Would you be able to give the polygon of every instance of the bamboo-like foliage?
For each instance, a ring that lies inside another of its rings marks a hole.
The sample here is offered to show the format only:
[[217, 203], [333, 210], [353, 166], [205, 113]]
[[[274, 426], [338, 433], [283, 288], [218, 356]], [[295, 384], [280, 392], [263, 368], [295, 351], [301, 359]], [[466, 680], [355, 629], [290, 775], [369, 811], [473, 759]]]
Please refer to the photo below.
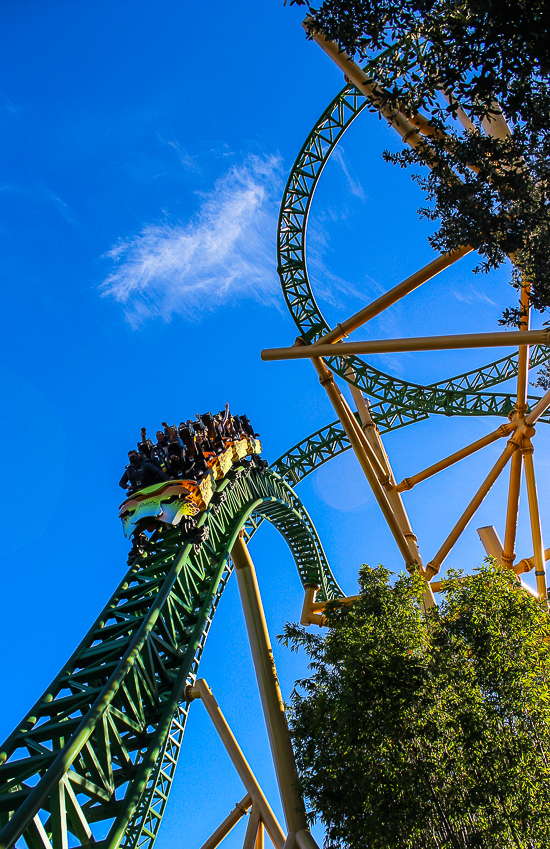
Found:
[[515, 577], [489, 561], [466, 579], [454, 572], [446, 583], [445, 600], [426, 617], [420, 613], [421, 582], [414, 576], [399, 577], [392, 588], [388, 570], [362, 568], [360, 575], [361, 599], [346, 607], [327, 606], [328, 635], [320, 637], [297, 626], [287, 626], [283, 640], [294, 648], [304, 647], [311, 658], [311, 677], [300, 682], [292, 696], [290, 718], [302, 787], [314, 814], [325, 822], [330, 847], [398, 847], [402, 849], [464, 849], [473, 847], [542, 849], [550, 844], [550, 823], [546, 814], [550, 798], [550, 656], [548, 652], [550, 620], [542, 605], [519, 589]]

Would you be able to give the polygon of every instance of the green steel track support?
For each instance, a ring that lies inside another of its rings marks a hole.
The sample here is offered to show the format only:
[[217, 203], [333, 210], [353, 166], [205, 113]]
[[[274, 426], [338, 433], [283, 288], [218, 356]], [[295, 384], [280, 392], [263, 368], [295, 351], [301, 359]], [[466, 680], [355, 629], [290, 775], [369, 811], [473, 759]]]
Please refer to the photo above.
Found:
[[[278, 270], [286, 303], [302, 338], [308, 343], [313, 343], [331, 329], [323, 316], [314, 296], [307, 271], [306, 254], [306, 231], [309, 212], [316, 186], [329, 157], [347, 129], [368, 104], [363, 94], [351, 83], [341, 90], [318, 120], [299, 153], [286, 186], [280, 210], [278, 229]], [[517, 376], [517, 353], [470, 372], [425, 386], [405, 381], [379, 371], [355, 356], [325, 358], [326, 364], [344, 380], [357, 386], [367, 395], [381, 402], [406, 410], [448, 415], [508, 415], [513, 405], [510, 395], [485, 393], [485, 389]], [[550, 358], [550, 351], [546, 348], [532, 349], [531, 368], [539, 365]]]
[[209, 509], [200, 515], [196, 525], [164, 526], [142, 539], [141, 550], [131, 555], [128, 572], [82, 642], [51, 685], [3, 745], [0, 754], [0, 849], [24, 844], [31, 849], [64, 849], [70, 846], [94, 844], [106, 849], [152, 846], [160, 823], [175, 769], [187, 715], [183, 696], [185, 685], [194, 680], [213, 615], [232, 569], [228, 554], [241, 528], [249, 539], [265, 517], [283, 534], [291, 549], [302, 582], [320, 585], [320, 599], [343, 595], [332, 574], [311, 519], [291, 487], [273, 470], [262, 468], [261, 462], [244, 462], [219, 483]]
[[[261, 461], [244, 461], [216, 486], [212, 502], [196, 523], [183, 519], [178, 527], [160, 526], [129, 556], [128, 571], [95, 623], [51, 685], [0, 749], [0, 849], [64, 849], [94, 845], [98, 849], [151, 849], [162, 820], [181, 747], [189, 706], [184, 699], [185, 685], [195, 680], [213, 617], [233, 568], [228, 554], [241, 528], [249, 540], [266, 518], [279, 530], [290, 546], [302, 583], [319, 585], [319, 601], [343, 596], [332, 574], [311, 519], [292, 488], [313, 470], [351, 447], [339, 422], [332, 422], [296, 445], [266, 469]], [[286, 187], [279, 219], [278, 268], [287, 304], [303, 340], [311, 343], [330, 330], [315, 300], [306, 269], [305, 234], [312, 197], [325, 163], [347, 128], [368, 103], [352, 84], [346, 86], [323, 113], [301, 150]], [[518, 375], [517, 355], [509, 356], [467, 373], [423, 386], [389, 376], [353, 356], [338, 357], [338, 345], [326, 364], [347, 382], [352, 382], [375, 401], [371, 412], [382, 434], [428, 418], [431, 414], [507, 416], [516, 400], [509, 394], [486, 391]], [[531, 367], [539, 366], [550, 357], [547, 348], [532, 348]]]

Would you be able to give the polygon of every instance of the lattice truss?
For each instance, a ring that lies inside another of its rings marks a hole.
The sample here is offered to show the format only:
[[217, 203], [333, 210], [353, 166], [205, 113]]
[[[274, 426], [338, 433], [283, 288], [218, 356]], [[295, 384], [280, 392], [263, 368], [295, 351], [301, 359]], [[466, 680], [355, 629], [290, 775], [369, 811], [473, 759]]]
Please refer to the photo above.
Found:
[[331, 573], [312, 521], [292, 488], [273, 471], [262, 467], [260, 460], [233, 470], [218, 485], [211, 505], [196, 524], [160, 528], [138, 539], [125, 577], [69, 661], [0, 750], [0, 846], [9, 847], [22, 840], [31, 849], [47, 849], [95, 843], [105, 847], [150, 846], [157, 833], [173, 778], [188, 710], [184, 690], [195, 678], [210, 624], [231, 570], [230, 551], [241, 528], [249, 540], [265, 517], [286, 537], [303, 583], [321, 586], [321, 598], [337, 598], [343, 595]]
[[[503, 544], [492, 527], [479, 531], [487, 553], [518, 574], [535, 568], [538, 595], [547, 598], [545, 560], [533, 459], [534, 424], [548, 420], [549, 392], [541, 399], [527, 395], [529, 369], [549, 360], [549, 330], [530, 331], [530, 303], [528, 286], [522, 288], [523, 321], [519, 331], [355, 342], [342, 341], [361, 326], [469, 253], [468, 244], [451, 254], [440, 256], [332, 330], [324, 318], [315, 299], [308, 276], [305, 251], [307, 221], [315, 188], [325, 165], [347, 128], [365, 107], [380, 113], [408, 145], [418, 146], [421, 136], [433, 130], [425, 116], [417, 114], [410, 117], [385, 107], [372, 80], [332, 42], [317, 34], [313, 38], [342, 70], [348, 82], [324, 112], [301, 149], [286, 186], [279, 218], [278, 247], [278, 268], [286, 302], [300, 334], [293, 347], [262, 351], [263, 360], [311, 359], [339, 418], [290, 450], [273, 465], [294, 484], [305, 474], [350, 447], [354, 449], [409, 570], [418, 568], [428, 582], [433, 578], [496, 480], [510, 462], [507, 517]], [[431, 561], [424, 565], [402, 499], [402, 492], [501, 438], [506, 438], [506, 448]], [[508, 421], [485, 437], [398, 484], [395, 479], [380, 434], [425, 418], [432, 414], [506, 417]], [[492, 347], [518, 345], [517, 353], [461, 375], [428, 385], [418, 385], [381, 372], [356, 355], [360, 354]], [[515, 547], [520, 486], [525, 469], [534, 556], [516, 561]], [[358, 412], [352, 412], [335, 380], [336, 375], [349, 384]], [[510, 132], [501, 114], [485, 131], [501, 137]], [[517, 382], [514, 394], [485, 391], [512, 378]], [[430, 587], [426, 598], [434, 603]]]
[[[57, 849], [94, 845], [103, 849], [151, 849], [159, 829], [177, 764], [190, 702], [201, 698], [246, 788], [247, 793], [203, 847], [214, 849], [242, 816], [249, 812], [244, 846], [261, 848], [264, 827], [276, 849], [315, 849], [296, 792], [295, 766], [255, 575], [245, 544], [266, 518], [281, 532], [291, 548], [305, 593], [302, 622], [322, 624], [325, 601], [344, 597], [331, 572], [312, 521], [292, 488], [310, 473], [349, 448], [354, 449], [408, 568], [420, 570], [427, 580], [426, 604], [432, 603], [438, 582], [431, 580], [496, 479], [510, 463], [509, 493], [504, 544], [489, 529], [483, 538], [487, 551], [519, 574], [534, 567], [539, 595], [546, 597], [545, 561], [532, 456], [534, 423], [548, 420], [550, 393], [537, 400], [527, 395], [528, 372], [550, 358], [547, 334], [529, 330], [528, 316], [519, 333], [342, 343], [347, 335], [469, 252], [468, 245], [453, 255], [441, 256], [332, 330], [319, 310], [310, 285], [305, 258], [305, 233], [312, 197], [323, 168], [346, 129], [366, 106], [377, 109], [376, 93], [360, 69], [320, 35], [315, 39], [343, 69], [350, 80], [317, 122], [299, 154], [284, 193], [279, 222], [279, 268], [285, 299], [300, 333], [300, 345], [265, 353], [265, 358], [311, 358], [339, 418], [300, 442], [266, 469], [262, 460], [244, 461], [215, 484], [213, 501], [197, 520], [183, 520], [178, 527], [160, 527], [148, 537], [136, 536], [126, 575], [70, 660], [0, 749], [0, 848]], [[286, 831], [279, 825], [205, 681], [197, 680], [199, 663], [215, 610], [235, 564], [287, 825]], [[428, 564], [423, 563], [402, 499], [403, 491], [502, 437], [507, 447], [440, 549]], [[462, 450], [397, 484], [380, 435], [426, 419], [432, 414], [504, 417], [501, 427]], [[426, 386], [406, 382], [373, 368], [356, 354], [390, 351], [495, 346], [505, 337], [518, 345], [517, 353], [467, 373]], [[523, 468], [527, 479], [534, 556], [517, 562], [514, 552], [520, 484]], [[422, 116], [388, 115], [381, 111], [406, 142], [413, 145], [426, 123]], [[358, 410], [352, 412], [333, 377], [338, 376], [349, 384]], [[515, 394], [487, 391], [512, 378], [517, 382]], [[524, 290], [524, 305], [529, 313], [528, 292]]]

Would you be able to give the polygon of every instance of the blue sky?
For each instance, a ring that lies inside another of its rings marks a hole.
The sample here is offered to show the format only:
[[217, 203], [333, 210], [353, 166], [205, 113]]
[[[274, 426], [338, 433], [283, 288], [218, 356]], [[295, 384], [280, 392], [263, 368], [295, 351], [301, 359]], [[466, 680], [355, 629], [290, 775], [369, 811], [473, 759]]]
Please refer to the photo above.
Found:
[[[123, 574], [128, 546], [118, 522], [119, 478], [142, 425], [152, 433], [161, 420], [175, 421], [224, 404], [248, 414], [263, 437], [264, 456], [270, 460], [334, 417], [308, 362], [262, 364], [260, 348], [291, 344], [296, 330], [285, 310], [275, 269], [275, 230], [279, 201], [290, 167], [315, 120], [342, 85], [341, 74], [303, 34], [301, 10], [274, 0], [199, 3], [87, 2], [14, 3], [3, 3], [4, 50], [0, 59], [0, 266], [3, 294], [0, 374], [4, 471], [0, 677], [5, 682], [0, 717], [0, 736], [5, 736], [57, 672]], [[433, 258], [427, 239], [431, 227], [415, 215], [424, 198], [407, 174], [381, 161], [383, 148], [397, 149], [397, 137], [372, 115], [364, 114], [353, 125], [324, 174], [313, 205], [308, 245], [314, 288], [330, 322], [341, 320]], [[347, 453], [304, 482], [298, 491], [314, 519], [337, 578], [351, 594], [359, 564], [381, 562], [398, 572], [398, 553], [352, 456]], [[369, 325], [370, 338], [496, 329], [502, 307], [512, 302], [506, 267], [485, 278], [471, 274], [476, 258], [468, 258]], [[199, 705], [195, 705], [159, 846], [200, 845], [243, 793]], [[202, 668], [270, 797], [276, 793], [235, 585], [231, 582], [213, 627]], [[499, 445], [415, 489], [406, 502], [426, 560], [431, 557], [502, 449]], [[438, 418], [389, 436], [385, 441], [399, 480], [498, 426], [495, 421]], [[301, 595], [296, 572], [284, 542], [265, 527], [252, 544], [272, 635], [300, 614]], [[493, 351], [379, 357], [372, 361], [386, 371], [423, 383], [457, 373], [501, 355]], [[491, 523], [503, 534], [505, 492], [496, 486], [447, 563], [470, 568], [484, 557], [474, 528]], [[548, 508], [549, 436], [542, 425], [537, 436], [537, 472], [543, 510]], [[286, 697], [304, 661], [274, 646]], [[531, 555], [524, 498], [517, 552]], [[243, 836], [236, 830], [227, 847], [239, 846]]]

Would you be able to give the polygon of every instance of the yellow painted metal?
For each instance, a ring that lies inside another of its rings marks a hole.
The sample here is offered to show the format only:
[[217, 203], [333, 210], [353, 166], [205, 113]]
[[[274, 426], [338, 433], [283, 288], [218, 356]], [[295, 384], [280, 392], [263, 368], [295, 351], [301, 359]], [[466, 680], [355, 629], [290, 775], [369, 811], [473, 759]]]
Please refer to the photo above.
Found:
[[255, 849], [259, 829], [261, 824], [260, 817], [260, 808], [255, 804], [253, 804], [249, 817], [243, 845], [243, 849]]
[[503, 561], [502, 555], [503, 545], [494, 526], [487, 526], [476, 529], [487, 555], [494, 558], [499, 563], [503, 565], [502, 561]]
[[423, 481], [476, 452], [484, 447], [513, 432], [517, 427], [516, 423], [508, 423], [501, 426], [494, 431], [436, 463], [415, 475], [405, 479], [396, 486], [396, 491], [401, 492], [412, 489], [417, 484]]
[[255, 844], [254, 849], [264, 849], [264, 828], [262, 823], [260, 820], [259, 826], [257, 832]]
[[259, 807], [262, 819], [276, 849], [283, 849], [285, 841], [284, 833], [263, 792], [241, 750], [207, 683], [204, 679], [198, 679], [194, 686], [186, 687], [186, 697], [188, 701], [198, 698], [202, 701], [241, 779], [254, 803]]
[[533, 409], [525, 418], [525, 422], [529, 425], [534, 425], [538, 419], [550, 406], [550, 389], [545, 394], [539, 401]]
[[535, 566], [535, 574], [537, 590], [541, 598], [547, 599], [547, 584], [546, 579], [545, 556], [540, 517], [539, 506], [533, 459], [533, 447], [529, 439], [525, 439], [522, 449], [524, 460], [531, 528], [533, 543]]
[[416, 558], [399, 524], [371, 461], [373, 457], [388, 481], [388, 476], [381, 466], [361, 429], [358, 424], [342, 394], [336, 385], [333, 375], [321, 359], [314, 359], [312, 362], [319, 375], [321, 385], [323, 385], [356, 455], [403, 557], [408, 568], [412, 568], [416, 563]]
[[[539, 597], [538, 593], [534, 589], [524, 582], [518, 577], [518, 582], [517, 586], [522, 588], [526, 592], [533, 597], [537, 598]], [[444, 581], [432, 581], [430, 585], [432, 588], [434, 593], [444, 592], [445, 590], [442, 585]], [[468, 576], [464, 576], [465, 579]]]
[[305, 359], [320, 356], [324, 357], [369, 354], [378, 354], [404, 352], [434, 351], [515, 346], [519, 345], [523, 348], [530, 344], [537, 345], [550, 345], [550, 330], [544, 330], [499, 332], [425, 337], [418, 337], [384, 340], [371, 340], [339, 343], [337, 347], [325, 342], [312, 345], [267, 349], [262, 350], [261, 357], [263, 361]]
[[[533, 555], [532, 557], [523, 559], [514, 564], [513, 568], [516, 573], [519, 574], [531, 571], [535, 566], [535, 559]], [[544, 557], [545, 561], [550, 560], [550, 548], [544, 551]]]
[[313, 838], [311, 834], [308, 830], [300, 830], [296, 835], [296, 843], [299, 849], [317, 849], [317, 845]]
[[300, 623], [301, 624], [306, 626], [311, 624], [309, 616], [312, 611], [312, 607], [315, 602], [316, 595], [318, 591], [319, 587], [315, 585], [306, 585], [305, 590], [304, 601], [301, 614]]
[[441, 255], [394, 287], [367, 306], [346, 320], [340, 323], [331, 331], [319, 339], [314, 345], [338, 342], [346, 336], [416, 289], [467, 254], [473, 249], [467, 246], [453, 252]]
[[425, 569], [429, 579], [438, 573], [442, 564], [465, 529], [484, 499], [512, 456], [519, 448], [518, 444], [510, 440], [498, 460], [443, 544], [435, 556]]
[[[438, 553], [428, 568], [428, 576], [436, 572], [509, 459], [511, 463], [504, 546], [493, 529], [481, 529], [480, 534], [488, 551], [507, 567], [522, 571], [535, 561], [539, 593], [546, 595], [543, 544], [530, 438], [533, 434], [532, 426], [550, 405], [550, 390], [538, 403], [530, 414], [526, 415], [530, 344], [550, 345], [550, 331], [530, 331], [530, 306], [529, 289], [526, 285], [521, 291], [521, 302], [526, 312], [519, 331], [455, 336], [393, 340], [381, 340], [339, 344], [335, 349], [332, 343], [339, 342], [352, 331], [416, 287], [415, 282], [407, 280], [309, 346], [300, 345], [262, 352], [262, 359], [287, 359], [328, 357], [338, 355], [423, 350], [438, 350], [518, 344], [517, 401], [511, 424], [503, 427], [414, 476], [406, 479], [393, 490], [396, 495], [479, 450], [499, 438], [515, 431], [505, 450]], [[404, 142], [414, 147], [419, 144], [419, 134], [445, 136], [422, 115], [407, 116], [384, 106], [377, 86], [347, 54], [320, 33], [312, 33], [312, 38], [398, 132]], [[529, 466], [528, 490], [531, 522], [535, 552], [534, 557], [514, 565], [514, 553], [523, 462]], [[495, 103], [495, 117], [483, 124], [486, 134], [503, 139], [511, 133], [499, 107]], [[363, 461], [346, 428], [346, 415], [339, 413], [340, 419], [370, 482], [372, 477], [364, 465], [374, 467], [368, 456]], [[403, 531], [403, 515], [387, 490], [387, 500]], [[381, 507], [394, 535], [396, 530], [382, 500]], [[379, 451], [374, 451], [378, 460], [392, 476], [389, 463], [384, 463]], [[459, 119], [469, 127], [469, 120], [460, 109]], [[320, 378], [329, 392], [328, 380]], [[370, 446], [374, 448], [372, 437], [367, 433]], [[424, 282], [421, 270], [417, 284]], [[371, 484], [380, 503], [379, 491]], [[468, 248], [462, 248], [460, 254], [468, 253]], [[309, 616], [316, 615], [312, 606]]]
[[[352, 596], [336, 599], [338, 606], [344, 606], [352, 603], [360, 599], [362, 597], [360, 595]], [[313, 613], [319, 613], [324, 611], [327, 603], [325, 600], [320, 602], [315, 602], [311, 605], [310, 610]]]
[[[518, 414], [518, 418], [522, 418], [526, 410], [527, 391], [529, 367], [529, 343], [525, 344], [519, 343], [518, 356], [517, 397], [516, 410]], [[529, 294], [529, 288], [525, 285], [521, 291], [520, 302], [525, 314], [521, 322], [521, 330], [518, 332], [529, 332], [531, 316], [531, 312]]]
[[291, 740], [275, 665], [256, 574], [249, 552], [243, 537], [239, 535], [231, 551], [231, 557], [236, 568], [237, 578], [253, 660], [277, 778], [288, 831], [295, 832], [308, 828], [304, 802], [296, 788], [298, 777]]
[[314, 365], [320, 377], [320, 382], [327, 392], [334, 406], [335, 401], [344, 416], [348, 421], [355, 434], [356, 439], [358, 440], [379, 483], [386, 488], [390, 488], [390, 474], [378, 457], [371, 446], [364, 432], [358, 423], [343, 395], [334, 380], [332, 373], [321, 360], [313, 360]]
[[[515, 546], [519, 509], [521, 482], [524, 458], [522, 453], [518, 453], [511, 461], [504, 544], [502, 554], [504, 565], [508, 568], [512, 568], [515, 558]], [[517, 398], [515, 408], [515, 417], [519, 422], [524, 418], [527, 407], [527, 392], [529, 365], [529, 345], [519, 345], [518, 353]], [[521, 322], [521, 331], [528, 331], [530, 326], [530, 316], [531, 312], [528, 287], [523, 287], [521, 291], [520, 303], [525, 312]]]
[[521, 481], [523, 466], [523, 456], [520, 451], [512, 457], [510, 469], [506, 520], [504, 544], [502, 553], [503, 565], [508, 568], [512, 568], [516, 556], [515, 551], [515, 545], [519, 508]]
[[[378, 429], [371, 415], [368, 403], [360, 389], [355, 384], [350, 384], [351, 394], [356, 404], [366, 438], [387, 476], [387, 498], [402, 532], [408, 544], [415, 561], [422, 574], [424, 570], [424, 566], [418, 545], [417, 537], [413, 530], [400, 493], [395, 489], [395, 479], [391, 464]], [[431, 589], [427, 583], [423, 602], [425, 611], [435, 604], [435, 599]]]
[[366, 438], [385, 472], [388, 480], [387, 497], [400, 527], [419, 566], [423, 570], [423, 563], [418, 546], [417, 538], [414, 533], [400, 493], [395, 490], [395, 480], [389, 458], [385, 450], [379, 431], [372, 418], [368, 403], [359, 388], [350, 383], [351, 394], [356, 404]]
[[[363, 71], [336, 42], [328, 40], [322, 33], [312, 33], [312, 38], [334, 62], [351, 82], [370, 100], [380, 113], [399, 134], [404, 142], [415, 148], [419, 143], [420, 129], [408, 120], [399, 112], [381, 104], [377, 95], [376, 85], [366, 75]], [[423, 131], [427, 132], [424, 124], [425, 120], [418, 116], [419, 122], [423, 124]]]
[[252, 798], [248, 793], [240, 802], [236, 803], [235, 807], [206, 842], [202, 845], [201, 849], [215, 849], [223, 840], [240, 820], [245, 815], [252, 805]]

